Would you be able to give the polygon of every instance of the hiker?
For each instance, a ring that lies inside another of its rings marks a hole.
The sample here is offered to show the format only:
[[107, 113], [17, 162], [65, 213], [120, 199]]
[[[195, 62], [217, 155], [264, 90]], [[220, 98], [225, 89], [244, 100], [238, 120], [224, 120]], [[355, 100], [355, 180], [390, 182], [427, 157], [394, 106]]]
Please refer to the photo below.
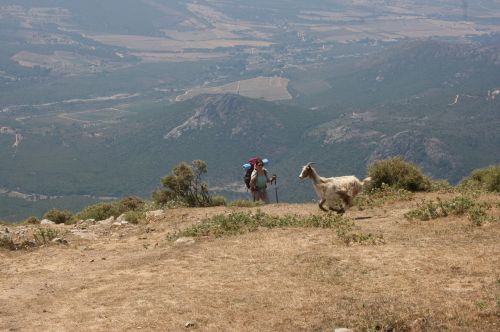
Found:
[[252, 195], [253, 200], [256, 201], [260, 200], [266, 203], [269, 203], [267, 192], [267, 184], [276, 180], [276, 174], [269, 178], [267, 170], [264, 167], [264, 162], [260, 158], [255, 161], [255, 167], [251, 174], [250, 183], [250, 187]]

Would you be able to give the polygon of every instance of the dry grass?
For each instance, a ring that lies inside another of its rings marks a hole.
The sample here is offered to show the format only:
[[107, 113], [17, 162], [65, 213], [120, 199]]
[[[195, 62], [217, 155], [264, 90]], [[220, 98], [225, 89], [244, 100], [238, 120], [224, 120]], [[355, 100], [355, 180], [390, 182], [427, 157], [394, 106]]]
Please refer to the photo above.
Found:
[[[66, 229], [69, 246], [52, 245], [32, 251], [0, 251], [0, 330], [36, 330], [113, 331], [144, 330], [183, 331], [187, 321], [195, 323], [190, 329], [202, 331], [331, 331], [337, 327], [349, 327], [359, 331], [379, 331], [392, 329], [398, 331], [493, 331], [499, 328], [500, 300], [500, 223], [487, 223], [479, 227], [473, 226], [465, 216], [440, 218], [427, 221], [407, 221], [403, 216], [423, 198], [432, 199], [438, 194], [426, 194], [402, 201], [394, 201], [361, 211], [349, 210], [347, 214], [354, 221], [356, 230], [383, 234], [385, 244], [346, 245], [333, 229], [297, 228], [259, 229], [255, 232], [232, 236], [197, 238], [193, 241], [179, 242], [169, 241], [165, 235], [216, 215], [260, 209], [270, 215], [295, 214], [305, 216], [321, 213], [315, 204], [276, 204], [253, 208], [223, 207], [169, 210], [161, 217], [152, 217], [142, 224], [119, 227], [92, 225], [83, 229], [59, 226], [61, 235]], [[498, 203], [489, 212], [498, 217], [500, 213]], [[498, 196], [491, 195], [484, 198], [497, 203]], [[92, 236], [78, 237], [76, 230]]]
[[241, 95], [252, 98], [268, 100], [268, 101], [285, 100], [292, 98], [288, 91], [288, 86], [289, 80], [281, 77], [264, 77], [260, 76], [255, 78], [233, 82], [221, 86], [213, 87], [201, 87], [192, 89], [183, 94], [176, 97], [175, 101], [182, 101], [190, 99], [201, 94], [215, 94], [232, 93]]
[[88, 37], [102, 43], [115, 46], [124, 47], [134, 51], [145, 52], [180, 52], [186, 49], [202, 49], [211, 50], [219, 47], [223, 48], [239, 46], [256, 47], [269, 47], [272, 43], [267, 41], [253, 40], [220, 39], [206, 40], [173, 40], [165, 38], [128, 35], [102, 34], [89, 34]]

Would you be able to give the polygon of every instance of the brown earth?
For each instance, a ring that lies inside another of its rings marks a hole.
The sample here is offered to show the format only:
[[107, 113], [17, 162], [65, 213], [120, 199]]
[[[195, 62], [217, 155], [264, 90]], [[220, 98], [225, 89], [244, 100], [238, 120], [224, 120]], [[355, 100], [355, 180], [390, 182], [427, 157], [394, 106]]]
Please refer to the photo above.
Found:
[[[397, 201], [361, 211], [354, 207], [345, 215], [353, 219], [357, 230], [383, 235], [384, 244], [346, 245], [332, 229], [302, 228], [260, 229], [253, 233], [219, 238], [208, 237], [180, 242], [168, 241], [167, 234], [217, 214], [258, 209], [221, 207], [165, 210], [163, 216], [151, 217], [136, 225], [96, 225], [90, 224], [41, 226], [36, 225], [9, 227], [10, 233], [28, 234], [41, 227], [54, 227], [69, 244], [51, 244], [34, 249], [11, 251], [0, 248], [0, 331], [186, 331], [330, 331], [343, 326], [359, 331], [499, 331], [500, 326], [500, 222], [472, 226], [466, 216], [441, 218], [429, 221], [408, 221], [402, 215], [424, 198], [435, 198], [436, 194], [428, 194], [405, 201]], [[322, 213], [315, 204], [271, 204], [260, 208], [263, 212], [274, 215], [294, 214], [305, 215]], [[492, 215], [500, 217], [499, 196], [490, 195], [485, 198], [493, 203]]]

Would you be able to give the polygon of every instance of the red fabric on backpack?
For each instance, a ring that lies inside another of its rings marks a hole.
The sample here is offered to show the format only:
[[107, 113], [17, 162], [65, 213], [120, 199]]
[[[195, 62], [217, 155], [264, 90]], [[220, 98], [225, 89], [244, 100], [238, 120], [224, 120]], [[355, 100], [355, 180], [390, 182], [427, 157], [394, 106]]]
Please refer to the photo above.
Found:
[[247, 159], [247, 163], [251, 164], [254, 168], [255, 166], [255, 162], [256, 164], [257, 160], [262, 159], [259, 157], [252, 157], [254, 158], [250, 158], [248, 161]]

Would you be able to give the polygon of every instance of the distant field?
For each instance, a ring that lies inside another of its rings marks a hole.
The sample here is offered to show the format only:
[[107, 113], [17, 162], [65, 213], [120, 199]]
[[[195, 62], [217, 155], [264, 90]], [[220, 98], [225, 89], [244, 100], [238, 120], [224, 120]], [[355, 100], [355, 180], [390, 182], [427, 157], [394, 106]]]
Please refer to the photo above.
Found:
[[348, 24], [340, 26], [338, 25], [314, 24], [309, 25], [310, 30], [321, 34], [324, 41], [335, 41], [344, 42], [366, 38], [377, 39], [384, 39], [419, 38], [425, 38], [434, 36], [449, 37], [458, 37], [466, 35], [478, 35], [493, 32], [500, 32], [500, 27], [497, 25], [478, 25], [472, 22], [462, 21], [448, 21], [414, 17], [408, 18], [387, 17], [379, 19], [365, 19], [362, 24], [356, 23]]
[[130, 54], [141, 58], [143, 62], [147, 63], [170, 62], [200, 61], [205, 60], [214, 60], [228, 58], [230, 54], [219, 52], [212, 52], [208, 53], [200, 52], [131, 52]]
[[98, 72], [105, 70], [117, 69], [119, 66], [111, 64], [102, 65], [102, 60], [96, 56], [82, 55], [71, 52], [61, 51], [56, 51], [51, 54], [41, 54], [25, 51], [21, 51], [13, 56], [12, 59], [22, 66], [32, 68], [37, 67], [46, 68], [52, 70], [53, 73], [72, 75], [80, 75]]
[[124, 116], [125, 116], [130, 112], [115, 108], [106, 108], [104, 109], [90, 110], [78, 112], [68, 113], [59, 114], [58, 117], [74, 122], [90, 123], [101, 122], [115, 122]]
[[272, 45], [272, 43], [267, 41], [252, 40], [224, 39], [200, 40], [195, 41], [191, 40], [180, 41], [163, 38], [129, 35], [101, 34], [94, 34], [86, 36], [104, 44], [128, 48], [132, 50], [164, 52], [176, 52], [183, 51], [187, 49], [200, 49], [211, 50], [217, 48], [226, 48], [238, 46], [259, 47], [267, 47]]
[[256, 77], [256, 78], [234, 82], [224, 85], [216, 87], [210, 87], [204, 88], [202, 87], [189, 90], [184, 94], [176, 97], [176, 101], [184, 101], [201, 94], [210, 94], [233, 93], [252, 98], [264, 99], [268, 101], [283, 100], [293, 99], [292, 98], [287, 89], [289, 80], [281, 77]]

